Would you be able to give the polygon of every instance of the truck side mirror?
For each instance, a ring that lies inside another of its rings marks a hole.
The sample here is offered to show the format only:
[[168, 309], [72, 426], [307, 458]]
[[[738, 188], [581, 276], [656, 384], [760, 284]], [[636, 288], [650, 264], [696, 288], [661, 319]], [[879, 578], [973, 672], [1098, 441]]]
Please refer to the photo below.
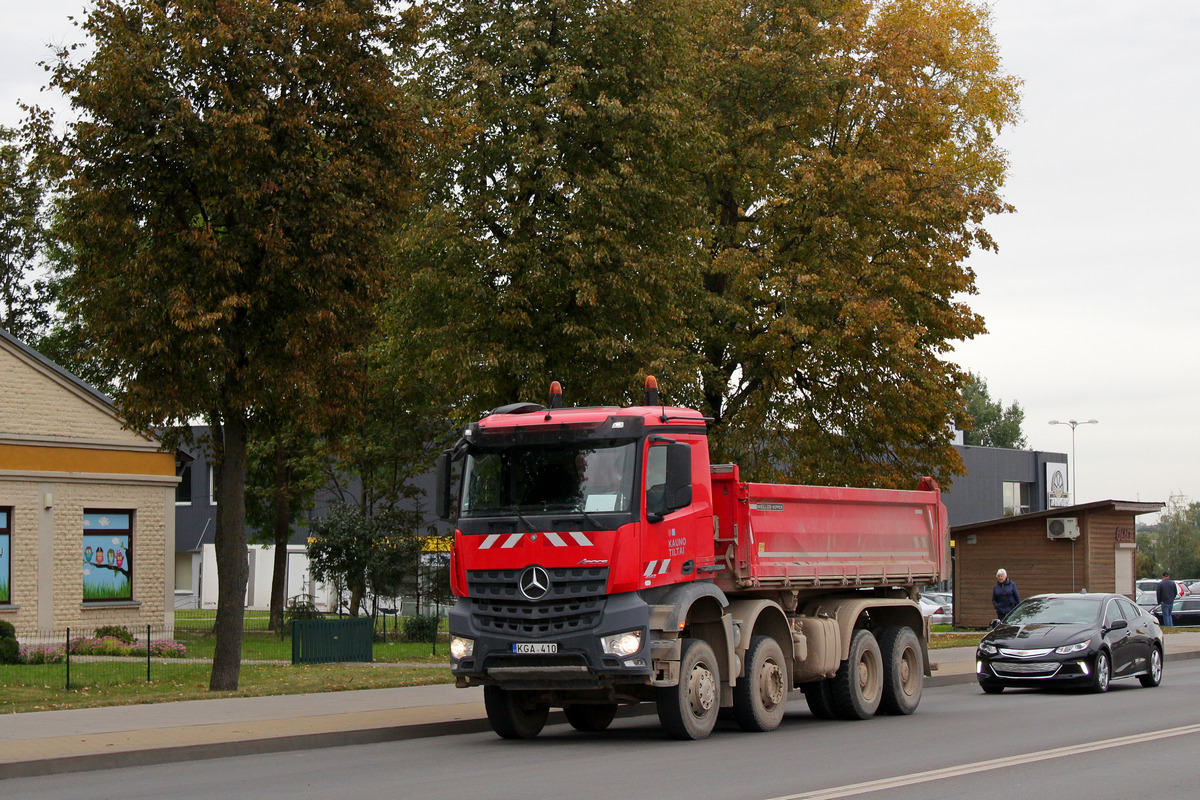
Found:
[[436, 483], [434, 503], [436, 516], [440, 519], [449, 519], [450, 515], [451, 491], [451, 452], [447, 450], [442, 452], [437, 458], [436, 467]]
[[665, 495], [665, 504], [667, 513], [686, 507], [692, 503], [693, 494], [690, 445], [683, 443], [668, 444]]

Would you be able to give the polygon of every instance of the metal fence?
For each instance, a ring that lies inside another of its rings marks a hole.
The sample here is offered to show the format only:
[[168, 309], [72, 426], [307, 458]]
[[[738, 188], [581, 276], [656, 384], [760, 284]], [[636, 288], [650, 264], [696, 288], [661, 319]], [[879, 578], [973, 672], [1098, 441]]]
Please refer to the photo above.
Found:
[[206, 668], [210, 660], [189, 658], [186, 646], [175, 640], [173, 629], [167, 626], [137, 625], [103, 625], [38, 631], [18, 635], [20, 664], [4, 666], [4, 678], [0, 682], [14, 685], [36, 683], [45, 686], [61, 685], [68, 689], [90, 686], [160, 680], [194, 672], [198, 664]]

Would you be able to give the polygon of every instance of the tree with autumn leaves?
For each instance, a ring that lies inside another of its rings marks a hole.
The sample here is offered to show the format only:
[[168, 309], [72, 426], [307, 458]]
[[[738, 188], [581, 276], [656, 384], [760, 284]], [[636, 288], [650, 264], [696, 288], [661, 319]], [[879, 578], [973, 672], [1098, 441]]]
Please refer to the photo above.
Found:
[[[80, 62], [64, 51], [52, 75], [80, 115], [57, 145], [61, 227], [75, 264], [65, 297], [119, 377], [119, 406], [135, 425], [163, 425], [205, 415], [216, 430], [220, 477], [218, 656], [212, 686], [227, 688], [240, 619], [245, 583], [243, 508], [246, 442], [257, 419], [357, 434], [331, 443], [396, 486], [436, 438], [494, 405], [540, 396], [551, 379], [561, 379], [573, 404], [631, 401], [644, 373], [658, 373], [669, 401], [694, 406], [711, 418], [713, 460], [737, 461], [748, 478], [907, 487], [922, 473], [948, 479], [958, 468], [949, 422], [961, 412], [964, 375], [945, 358], [953, 342], [983, 333], [983, 322], [965, 302], [976, 286], [965, 259], [973, 249], [994, 247], [984, 218], [1008, 210], [1000, 194], [1007, 165], [995, 137], [1015, 119], [1017, 81], [1002, 71], [986, 8], [968, 0], [695, 0], [430, 0], [409, 9], [429, 22], [420, 32], [373, 0], [102, 0], [82, 26], [95, 45]], [[382, 457], [377, 439], [386, 433], [403, 448], [404, 459]], [[356, 403], [376, 415], [358, 424], [344, 413]]]
[[641, 374], [657, 373], [670, 401], [697, 407], [709, 418], [713, 459], [738, 462], [755, 479], [908, 487], [923, 473], [946, 480], [960, 468], [949, 426], [965, 376], [945, 358], [953, 342], [983, 333], [983, 322], [963, 301], [976, 287], [964, 260], [973, 249], [994, 247], [983, 219], [1008, 210], [1000, 195], [1007, 163], [995, 137], [1015, 117], [1017, 81], [1002, 72], [986, 9], [966, 0], [701, 0], [687, 5], [651, 0], [433, 0], [428, 55], [415, 63], [443, 144], [422, 161], [424, 216], [404, 230], [402, 287], [386, 312], [393, 356], [464, 421], [497, 404], [538, 397], [553, 377], [575, 403], [618, 403], [635, 396]]
[[64, 284], [65, 312], [83, 319], [91, 341], [116, 370], [119, 408], [131, 424], [145, 428], [179, 425], [204, 417], [213, 431], [219, 497], [216, 542], [219, 591], [211, 689], [233, 689], [238, 683], [247, 574], [245, 516], [247, 445], [256, 419], [284, 417], [315, 426], [345, 412], [346, 385], [368, 336], [373, 305], [383, 294], [387, 243], [408, 201], [416, 125], [392, 59], [413, 44], [412, 27], [383, 0], [324, 0], [294, 4], [260, 0], [100, 0], [80, 25], [92, 46], [82, 53], [64, 48], [53, 65], [51, 83], [70, 98], [75, 117], [60, 138], [44, 128], [60, 188], [59, 231], [74, 265]]

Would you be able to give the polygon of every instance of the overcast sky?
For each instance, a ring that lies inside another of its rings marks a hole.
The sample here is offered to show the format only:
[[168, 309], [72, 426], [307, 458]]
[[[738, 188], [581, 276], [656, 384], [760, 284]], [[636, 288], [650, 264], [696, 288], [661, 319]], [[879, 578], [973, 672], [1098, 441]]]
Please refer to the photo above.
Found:
[[[1200, 2], [1188, 0], [994, 0], [994, 26], [1007, 71], [1024, 79], [1021, 123], [1002, 134], [1011, 169], [1005, 197], [1018, 211], [988, 221], [1001, 250], [972, 257], [980, 291], [968, 302], [986, 318], [989, 333], [958, 347], [952, 358], [985, 378], [993, 398], [1019, 403], [1026, 413], [1025, 432], [1030, 448], [1071, 454], [1072, 429], [1048, 424], [1051, 419], [1100, 420], [1075, 430], [1077, 501], [1104, 499], [1166, 501], [1175, 493], [1200, 501], [1200, 280], [1196, 274], [1200, 233], [1200, 156], [1196, 155], [1200, 122]], [[66, 18], [84, 8], [83, 0], [7, 1], [0, 36], [0, 125], [19, 122], [18, 100], [46, 103], [37, 94], [46, 77], [36, 63], [49, 55], [48, 46], [71, 42], [78, 36]]]

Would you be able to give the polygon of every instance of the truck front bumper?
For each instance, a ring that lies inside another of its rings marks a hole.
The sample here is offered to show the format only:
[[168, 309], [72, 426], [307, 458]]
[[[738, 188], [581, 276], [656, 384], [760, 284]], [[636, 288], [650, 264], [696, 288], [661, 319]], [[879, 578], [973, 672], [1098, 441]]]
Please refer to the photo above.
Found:
[[[648, 604], [634, 592], [593, 599], [596, 605], [584, 620], [540, 624], [537, 605], [529, 604], [505, 604], [500, 615], [495, 604], [462, 597], [449, 612], [449, 629], [452, 642], [457, 639], [470, 643], [471, 654], [451, 659], [451, 668], [460, 685], [498, 684], [510, 689], [598, 689], [628, 683], [649, 684], [652, 667]], [[604, 638], [623, 633], [637, 633], [642, 644], [636, 652], [620, 654], [605, 651]]]

